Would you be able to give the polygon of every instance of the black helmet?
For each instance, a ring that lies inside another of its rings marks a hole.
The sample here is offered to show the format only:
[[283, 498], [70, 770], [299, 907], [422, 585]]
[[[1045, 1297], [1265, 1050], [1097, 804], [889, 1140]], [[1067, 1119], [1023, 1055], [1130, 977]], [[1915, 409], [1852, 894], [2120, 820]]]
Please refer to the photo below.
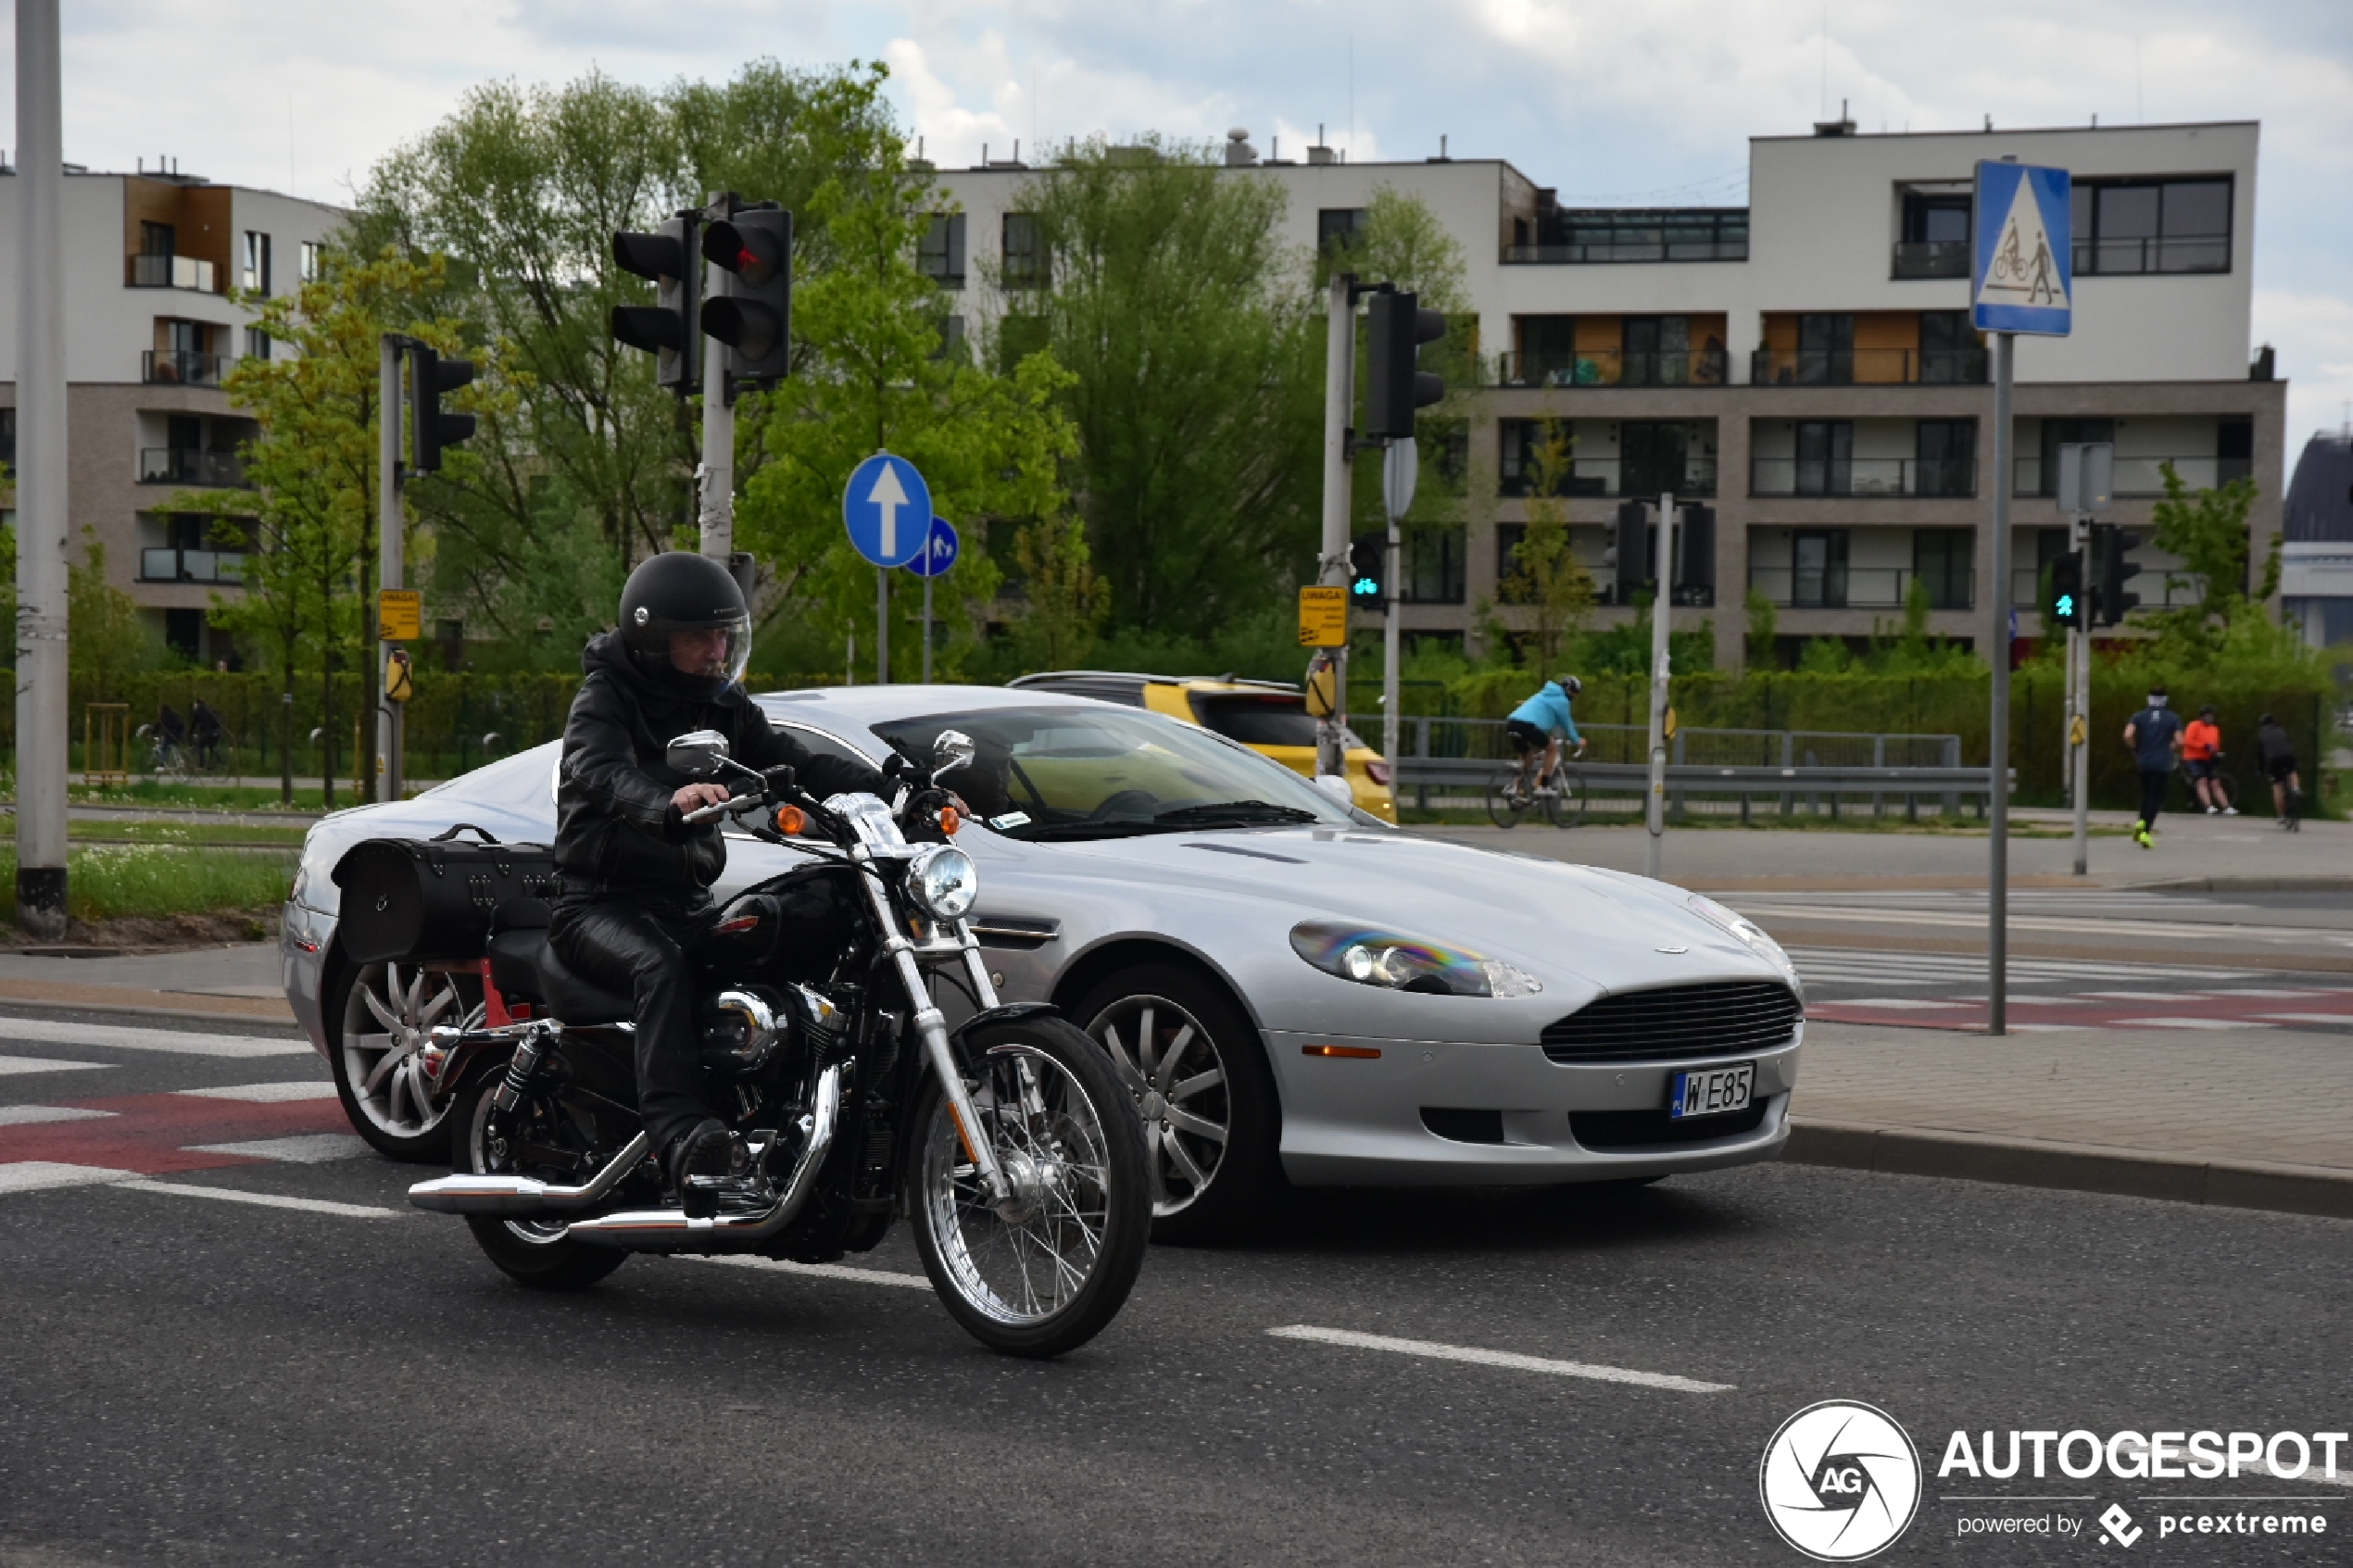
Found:
[[[624, 587], [620, 605], [620, 633], [640, 672], [669, 685], [704, 696], [714, 696], [742, 677], [750, 651], [750, 618], [741, 588], [724, 564], [711, 558], [686, 552], [667, 552], [649, 557], [634, 570]], [[723, 633], [692, 651], [693, 668], [681, 667], [673, 651], [673, 640], [685, 633]]]
[[1581, 680], [1572, 675], [1556, 676], [1556, 683], [1569, 698], [1573, 698], [1581, 694]]

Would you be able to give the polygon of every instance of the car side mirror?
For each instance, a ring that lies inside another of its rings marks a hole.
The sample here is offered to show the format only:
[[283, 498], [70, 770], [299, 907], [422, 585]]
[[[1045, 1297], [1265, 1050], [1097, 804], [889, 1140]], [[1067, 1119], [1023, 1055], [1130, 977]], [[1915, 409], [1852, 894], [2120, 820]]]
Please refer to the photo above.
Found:
[[976, 757], [976, 745], [969, 735], [960, 731], [950, 729], [941, 732], [936, 739], [934, 748], [934, 773], [951, 772], [971, 767]]
[[669, 743], [664, 756], [670, 770], [692, 778], [707, 778], [718, 772], [722, 765], [730, 759], [731, 745], [724, 734], [715, 730], [698, 730], [681, 734]]

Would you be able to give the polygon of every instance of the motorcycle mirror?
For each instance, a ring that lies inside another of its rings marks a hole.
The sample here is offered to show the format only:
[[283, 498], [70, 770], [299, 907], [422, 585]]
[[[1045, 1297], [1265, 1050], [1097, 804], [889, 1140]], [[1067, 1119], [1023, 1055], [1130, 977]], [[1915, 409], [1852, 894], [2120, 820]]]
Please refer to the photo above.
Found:
[[968, 768], [975, 762], [977, 746], [970, 736], [960, 731], [950, 729], [939, 733], [934, 746], [935, 772], [943, 773]]
[[666, 750], [666, 763], [671, 770], [693, 778], [705, 778], [716, 773], [723, 763], [729, 759], [731, 748], [727, 736], [716, 730], [700, 730], [686, 733], [671, 741]]

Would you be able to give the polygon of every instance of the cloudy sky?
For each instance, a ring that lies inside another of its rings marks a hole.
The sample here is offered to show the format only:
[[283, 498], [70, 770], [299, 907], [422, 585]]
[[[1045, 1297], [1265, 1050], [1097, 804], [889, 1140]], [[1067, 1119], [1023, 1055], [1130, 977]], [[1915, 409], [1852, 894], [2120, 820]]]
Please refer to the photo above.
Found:
[[724, 75], [759, 54], [798, 63], [885, 59], [906, 122], [942, 165], [1101, 131], [1216, 139], [1231, 125], [1303, 147], [1319, 125], [1355, 159], [1453, 155], [1505, 157], [1568, 201], [1737, 203], [1744, 198], [1747, 135], [1796, 132], [1843, 100], [1865, 131], [2041, 125], [2257, 118], [2263, 121], [2253, 337], [2274, 344], [2290, 380], [2289, 460], [2313, 428], [2341, 424], [2353, 399], [2353, 0], [1984, 0], [1932, 6], [1915, 0], [382, 0], [370, 6], [250, 0], [65, 0], [66, 156], [102, 169], [168, 155], [210, 177], [340, 200], [382, 153], [434, 122], [472, 84], [493, 76], [557, 82], [593, 68], [642, 82]]

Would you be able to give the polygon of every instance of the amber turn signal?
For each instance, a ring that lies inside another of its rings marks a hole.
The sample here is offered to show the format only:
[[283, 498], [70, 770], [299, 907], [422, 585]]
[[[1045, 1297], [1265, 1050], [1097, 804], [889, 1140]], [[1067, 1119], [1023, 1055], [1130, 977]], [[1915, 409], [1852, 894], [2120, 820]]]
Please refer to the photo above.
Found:
[[803, 833], [807, 824], [806, 815], [799, 807], [786, 805], [779, 808], [774, 814], [774, 826], [778, 833], [786, 836], [797, 836]]
[[1361, 1059], [1378, 1059], [1382, 1054], [1378, 1047], [1353, 1047], [1325, 1044], [1312, 1044], [1302, 1047], [1303, 1054], [1312, 1057]]
[[959, 831], [961, 824], [961, 815], [954, 807], [943, 807], [939, 814], [939, 826], [943, 834], [951, 837]]

